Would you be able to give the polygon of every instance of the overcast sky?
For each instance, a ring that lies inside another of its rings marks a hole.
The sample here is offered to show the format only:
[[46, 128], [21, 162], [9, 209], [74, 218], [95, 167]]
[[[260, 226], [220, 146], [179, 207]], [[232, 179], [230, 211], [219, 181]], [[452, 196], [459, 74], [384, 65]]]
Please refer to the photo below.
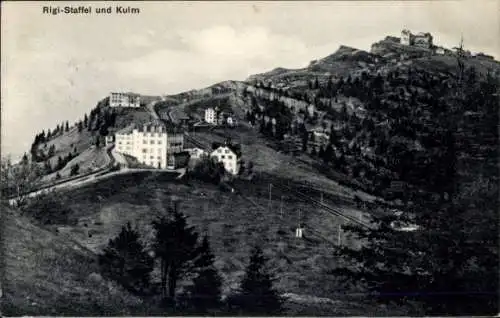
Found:
[[[401, 29], [408, 28], [415, 32], [423, 31], [432, 33], [436, 43], [451, 47], [458, 43], [462, 33], [466, 48], [500, 57], [500, 1], [474, 1], [346, 2], [177, 2], [125, 3], [83, 2], [58, 3], [2, 2], [1, 30], [2, 94], [1, 149], [3, 155], [10, 153], [16, 156], [28, 150], [35, 134], [43, 129], [52, 128], [64, 120], [74, 121], [80, 118], [111, 91], [132, 91], [145, 94], [169, 94], [207, 86], [223, 80], [243, 80], [252, 74], [267, 71], [276, 67], [297, 68], [306, 66], [310, 61], [331, 54], [342, 44], [368, 50], [371, 44], [389, 35], [399, 36]], [[43, 5], [60, 6], [89, 5], [93, 8], [120, 5], [140, 8], [140, 14], [132, 15], [62, 15], [42, 14]]]

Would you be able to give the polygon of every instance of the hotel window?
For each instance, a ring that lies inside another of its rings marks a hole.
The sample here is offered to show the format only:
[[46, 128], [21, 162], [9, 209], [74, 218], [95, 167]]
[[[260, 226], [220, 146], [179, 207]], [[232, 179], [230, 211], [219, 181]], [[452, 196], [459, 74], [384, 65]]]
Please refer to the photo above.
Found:
[[232, 155], [230, 155], [229, 154], [228, 159], [233, 159]]
[[218, 149], [217, 152], [220, 153], [223, 151], [220, 149]]
[[161, 157], [162, 156], [157, 156], [157, 160], [158, 158], [160, 161]]
[[154, 156], [150, 156], [150, 159], [154, 159]]
[[147, 153], [147, 151], [148, 153], [147, 148], [143, 148], [142, 151], [143, 153]]
[[150, 144], [155, 144], [154, 140], [150, 140]]
[[147, 144], [147, 140], [143, 140], [143, 144]]
[[230, 152], [226, 149], [225, 152], [227, 154]]
[[159, 140], [158, 139], [157, 144], [162, 144], [162, 142], [163, 141]]
[[225, 156], [223, 155], [221, 155], [221, 159], [225, 159]]

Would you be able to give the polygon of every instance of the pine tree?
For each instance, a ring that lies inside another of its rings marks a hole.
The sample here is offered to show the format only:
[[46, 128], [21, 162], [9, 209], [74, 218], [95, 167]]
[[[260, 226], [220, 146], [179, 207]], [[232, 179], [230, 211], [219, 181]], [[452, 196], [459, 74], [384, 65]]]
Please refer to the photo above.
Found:
[[68, 121], [66, 121], [65, 126], [65, 131], [68, 132], [69, 130], [69, 125]]
[[70, 176], [78, 175], [79, 171], [79, 164], [75, 164], [71, 166]]
[[193, 285], [188, 288], [188, 300], [189, 306], [195, 313], [206, 313], [211, 310], [215, 310], [221, 307], [221, 295], [222, 279], [214, 265], [215, 258], [211, 251], [207, 235], [205, 236], [199, 249], [200, 256], [195, 260], [194, 265], [197, 276], [193, 280]]
[[52, 171], [52, 167], [49, 160], [47, 160], [44, 165], [45, 172], [46, 174], [50, 174]]
[[126, 226], [123, 226], [118, 236], [110, 240], [104, 251], [98, 258], [100, 267], [103, 275], [122, 284], [127, 289], [137, 293], [143, 293], [149, 288], [150, 280], [150, 273], [152, 272], [154, 264], [153, 259], [145, 251], [143, 246], [139, 240], [139, 234], [137, 230], [133, 230], [129, 221]]
[[240, 290], [238, 294], [230, 298], [229, 302], [231, 307], [238, 312], [242, 314], [259, 315], [275, 315], [281, 313], [281, 300], [276, 290], [273, 289], [272, 283], [273, 279], [265, 268], [267, 260], [264, 256], [261, 248], [257, 246], [251, 251], [250, 262], [246, 270], [245, 275], [240, 285]]
[[87, 127], [88, 125], [88, 117], [86, 113], [84, 116], [84, 126]]
[[175, 304], [175, 301], [178, 281], [185, 277], [193, 268], [191, 263], [199, 256], [199, 250], [197, 246], [198, 235], [194, 228], [187, 225], [186, 217], [178, 211], [177, 204], [174, 207], [169, 209], [170, 217], [168, 218], [163, 217], [152, 223], [153, 227], [156, 232], [154, 246], [156, 257], [160, 260], [161, 286], [162, 297], [167, 301]]
[[28, 164], [29, 160], [27, 155], [25, 152], [22, 158], [22, 164]]
[[56, 170], [59, 170], [63, 168], [65, 163], [64, 163], [62, 158], [60, 157], [62, 156], [58, 156], [57, 167], [56, 165]]
[[55, 145], [51, 145], [49, 148], [48, 155], [49, 158], [54, 156], [55, 154]]
[[303, 131], [302, 134], [302, 152], [306, 152], [308, 148], [309, 137], [309, 133], [307, 131]]

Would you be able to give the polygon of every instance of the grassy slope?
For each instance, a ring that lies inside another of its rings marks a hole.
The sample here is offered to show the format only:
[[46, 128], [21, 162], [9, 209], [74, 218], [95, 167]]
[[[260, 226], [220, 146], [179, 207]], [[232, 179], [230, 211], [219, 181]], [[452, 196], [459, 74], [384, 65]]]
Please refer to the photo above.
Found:
[[49, 315], [53, 314], [64, 315], [114, 315], [131, 314], [135, 306], [139, 305], [139, 300], [129, 294], [120, 288], [104, 281], [92, 273], [98, 272], [94, 254], [73, 241], [63, 234], [55, 234], [43, 229], [31, 222], [29, 218], [18, 215], [18, 212], [2, 207], [4, 213], [2, 227], [4, 277], [2, 286], [4, 295], [2, 307], [4, 315]]
[[69, 131], [62, 134], [52, 139], [46, 143], [48, 148], [53, 145], [55, 146], [55, 155], [49, 159], [51, 163], [54, 167], [57, 163], [58, 156], [65, 157], [69, 152], [73, 152], [73, 149], [76, 147], [77, 152], [82, 152], [89, 148], [94, 138], [92, 132], [87, 131], [87, 129], [84, 129], [79, 133], [76, 127], [72, 127]]
[[[280, 290], [324, 295], [328, 280], [319, 275], [325, 264], [332, 261], [331, 245], [313, 241], [299, 241], [293, 238], [294, 225], [298, 222], [295, 208], [300, 206], [304, 212], [308, 207], [300, 202], [288, 202], [284, 213], [289, 216], [282, 221], [277, 213], [269, 213], [264, 207], [268, 206], [265, 197], [253, 197], [251, 202], [247, 199], [238, 195], [220, 192], [217, 187], [195, 182], [188, 184], [163, 180], [154, 175], [146, 174], [139, 174], [129, 177], [123, 176], [118, 183], [130, 185], [119, 190], [111, 190], [107, 182], [75, 191], [71, 195], [76, 203], [72, 207], [79, 214], [81, 222], [86, 222], [92, 237], [86, 236], [86, 228], [80, 225], [75, 227], [69, 226], [61, 228], [62, 232], [69, 233], [82, 244], [96, 251], [100, 250], [110, 237], [114, 236], [127, 220], [138, 226], [144, 236], [152, 240], [151, 221], [165, 212], [164, 207], [173, 195], [180, 200], [180, 209], [189, 216], [192, 224], [196, 225], [199, 231], [207, 231], [211, 238], [211, 243], [217, 258], [217, 265], [224, 275], [226, 291], [236, 288], [245, 266], [249, 250], [253, 244], [260, 244], [272, 259], [272, 267], [280, 278], [278, 285]], [[286, 255], [280, 253], [278, 248], [282, 245]], [[315, 286], [322, 281], [322, 289]], [[276, 233], [281, 227], [283, 234]], [[112, 180], [112, 184], [116, 184], [118, 180]], [[279, 202], [274, 202], [274, 207], [278, 206]]]
[[[334, 277], [325, 273], [337, 263], [333, 253], [339, 220], [292, 197], [288, 197], [283, 207], [283, 219], [279, 212], [280, 203], [278, 198], [286, 193], [274, 189], [271, 210], [268, 210], [267, 181], [256, 180], [247, 184], [243, 195], [221, 192], [216, 186], [195, 181], [187, 182], [175, 180], [169, 174], [154, 172], [142, 172], [117, 177], [86, 187], [68, 192], [73, 202], [71, 206], [79, 220], [78, 225], [59, 226], [59, 231], [71, 237], [90, 250], [96, 252], [100, 251], [109, 239], [117, 234], [123, 224], [129, 221], [136, 225], [148, 244], [154, 239], [150, 221], [165, 213], [165, 208], [173, 197], [180, 201], [180, 208], [189, 218], [189, 223], [195, 225], [199, 232], [208, 233], [216, 259], [216, 265], [223, 275], [225, 293], [237, 288], [248, 260], [248, 252], [253, 245], [259, 244], [270, 259], [270, 268], [277, 279], [275, 285], [281, 292], [320, 297], [334, 297], [337, 303], [319, 305], [306, 299], [298, 302], [287, 302], [286, 306], [290, 313], [314, 314], [320, 312], [327, 314], [339, 314], [360, 313], [369, 308], [370, 312], [380, 312], [381, 308], [365, 303], [364, 298], [335, 294], [340, 286]], [[293, 237], [298, 220], [298, 209], [302, 211], [302, 220], [306, 225], [306, 238], [302, 240]]]
[[85, 150], [66, 164], [64, 168], [56, 172], [50, 174], [43, 177], [43, 181], [53, 181], [58, 173], [63, 177], [69, 177], [70, 175], [71, 168], [74, 164], [78, 164], [80, 168], [79, 169], [80, 174], [84, 173], [101, 168], [107, 165], [110, 161], [110, 159], [106, 152], [106, 149], [102, 148], [90, 148]]

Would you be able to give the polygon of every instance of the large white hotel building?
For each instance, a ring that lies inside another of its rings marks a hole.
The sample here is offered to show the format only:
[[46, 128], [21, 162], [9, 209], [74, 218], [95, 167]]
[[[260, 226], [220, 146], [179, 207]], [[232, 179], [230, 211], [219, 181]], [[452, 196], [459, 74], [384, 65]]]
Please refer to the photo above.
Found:
[[161, 122], [152, 122], [139, 127], [133, 127], [117, 132], [115, 136], [115, 151], [135, 157], [139, 162], [152, 167], [162, 169], [166, 169], [169, 164], [173, 159], [173, 154], [183, 151], [184, 145], [184, 135], [180, 132], [176, 132], [168, 128]]
[[111, 92], [109, 98], [109, 106], [112, 107], [130, 107], [137, 108], [141, 106], [140, 103], [140, 96], [139, 94], [129, 93], [121, 93]]

